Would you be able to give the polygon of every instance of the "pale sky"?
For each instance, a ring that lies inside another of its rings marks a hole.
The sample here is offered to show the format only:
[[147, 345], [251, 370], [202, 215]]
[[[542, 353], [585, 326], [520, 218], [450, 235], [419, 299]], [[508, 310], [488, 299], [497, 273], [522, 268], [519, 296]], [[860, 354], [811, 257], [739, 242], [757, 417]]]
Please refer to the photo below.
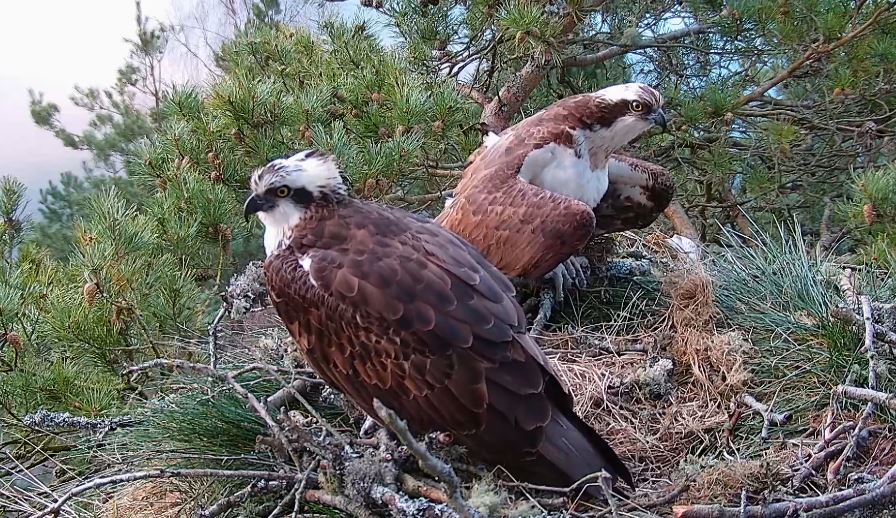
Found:
[[[45, 98], [58, 104], [61, 108], [60, 119], [66, 128], [77, 132], [90, 120], [84, 111], [73, 106], [69, 100], [75, 85], [105, 87], [114, 83], [117, 70], [124, 62], [128, 52], [128, 45], [123, 39], [133, 37], [136, 31], [134, 0], [44, 0], [39, 2], [15, 1], [3, 2], [3, 14], [0, 18], [0, 175], [12, 175], [21, 179], [29, 188], [29, 209], [35, 209], [39, 189], [66, 170], [81, 172], [81, 161], [88, 158], [88, 154], [66, 148], [50, 133], [37, 127], [30, 117], [28, 88], [44, 92]], [[196, 10], [197, 0], [142, 0], [143, 15], [168, 23]], [[335, 9], [344, 13], [358, 9], [358, 0], [336, 3]], [[186, 71], [175, 75], [178, 80], [191, 72]], [[184, 62], [175, 56], [172, 67]], [[208, 15], [199, 7], [199, 16]]]
[[[113, 84], [118, 66], [123, 65], [128, 49], [124, 39], [135, 34], [135, 4], [128, 0], [45, 0], [38, 2], [4, 2], [3, 15], [0, 19], [0, 175], [15, 175], [28, 185], [31, 197], [36, 197], [38, 189], [64, 170], [78, 170], [85, 155], [64, 147], [52, 134], [38, 128], [31, 119], [28, 106], [28, 87], [45, 92], [46, 98], [60, 105], [62, 122], [68, 127], [80, 129], [87, 121], [85, 113], [71, 105], [68, 99], [76, 84], [87, 86], [104, 86]], [[167, 20], [170, 0], [143, 0], [143, 14]]]

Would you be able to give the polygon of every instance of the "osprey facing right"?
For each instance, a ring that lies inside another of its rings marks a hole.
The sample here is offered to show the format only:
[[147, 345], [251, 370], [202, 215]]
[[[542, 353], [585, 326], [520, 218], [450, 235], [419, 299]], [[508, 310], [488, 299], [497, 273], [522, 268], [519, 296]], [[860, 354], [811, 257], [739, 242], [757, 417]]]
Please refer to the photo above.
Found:
[[[537, 279], [549, 274], [557, 281], [561, 275], [577, 277], [580, 286], [584, 282], [579, 259], [574, 256], [592, 236], [648, 226], [667, 207], [672, 198], [674, 185], [665, 169], [643, 161], [613, 154], [621, 147], [656, 125], [666, 128], [662, 94], [649, 86], [639, 83], [627, 83], [565, 98], [496, 135], [490, 135], [466, 168], [452, 198], [436, 221], [461, 236], [478, 249], [507, 276]], [[538, 318], [545, 319], [550, 306], [543, 306]], [[560, 284], [556, 297], [563, 295]]]

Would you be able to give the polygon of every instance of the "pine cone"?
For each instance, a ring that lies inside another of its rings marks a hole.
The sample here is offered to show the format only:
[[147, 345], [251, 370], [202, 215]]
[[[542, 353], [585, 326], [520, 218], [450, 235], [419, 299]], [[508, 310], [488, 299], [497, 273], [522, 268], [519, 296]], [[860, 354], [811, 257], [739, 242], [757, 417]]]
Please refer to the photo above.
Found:
[[220, 161], [214, 151], [212, 151], [207, 154], [207, 160], [210, 165], [215, 165], [219, 163]]
[[735, 117], [733, 113], [729, 112], [727, 112], [724, 117], [724, 120], [725, 124], [729, 125], [733, 122]]
[[78, 237], [80, 244], [84, 247], [88, 247], [96, 240], [95, 236], [89, 233], [80, 233]]
[[230, 226], [226, 225], [218, 225], [218, 234], [223, 240], [228, 241], [232, 240], [232, 230]]
[[223, 182], [224, 176], [222, 172], [217, 170], [214, 170], [210, 172], [209, 177], [210, 181], [213, 183], [219, 184]]
[[391, 132], [388, 128], [382, 127], [380, 128], [379, 129], [378, 134], [380, 138], [385, 140], [390, 138], [391, 136]]
[[382, 94], [378, 93], [379, 92], [375, 92], [371, 94], [370, 98], [373, 103], [378, 105], [382, 102], [383, 98]]
[[333, 119], [337, 119], [343, 116], [344, 114], [343, 110], [339, 107], [335, 105], [330, 105], [327, 109], [329, 116]]
[[875, 209], [872, 204], [869, 203], [864, 205], [862, 211], [865, 222], [869, 225], [874, 224], [876, 218]]
[[351, 117], [355, 118], [356, 119], [360, 117], [361, 115], [361, 113], [359, 109], [353, 108], [350, 113]]
[[244, 135], [237, 129], [235, 128], [231, 130], [231, 136], [234, 140], [240, 144], [244, 144], [245, 142]]
[[120, 328], [122, 323], [123, 309], [115, 302], [112, 307], [112, 314], [110, 320], [112, 326], [116, 328]]
[[188, 167], [193, 164], [192, 163], [191, 159], [186, 156], [181, 158], [181, 167], [184, 168]]
[[409, 130], [407, 126], [401, 125], [400, 125], [396, 128], [395, 135], [398, 136], [402, 136], [408, 133]]
[[14, 351], [19, 352], [21, 351], [22, 345], [21, 337], [14, 331], [10, 331], [3, 336], [4, 341], [10, 345]]
[[335, 91], [333, 95], [334, 99], [335, 99], [339, 102], [345, 102], [346, 98], [345, 94], [339, 91]]
[[376, 179], [372, 178], [368, 178], [364, 183], [364, 185], [362, 193], [364, 197], [369, 197], [373, 195], [375, 191], [376, 187]]
[[88, 282], [83, 286], [82, 291], [83, 298], [85, 305], [89, 307], [94, 305], [99, 292], [99, 287], [96, 283], [92, 282]]
[[440, 120], [438, 120], [433, 123], [431, 128], [433, 133], [436, 134], [440, 134], [443, 132], [444, 128], [444, 122]]
[[164, 192], [167, 188], [167, 181], [164, 177], [160, 177], [155, 180], [155, 184], [158, 190]]
[[839, 87], [838, 87], [833, 90], [832, 96], [837, 97], [842, 96], [843, 94], [843, 89]]

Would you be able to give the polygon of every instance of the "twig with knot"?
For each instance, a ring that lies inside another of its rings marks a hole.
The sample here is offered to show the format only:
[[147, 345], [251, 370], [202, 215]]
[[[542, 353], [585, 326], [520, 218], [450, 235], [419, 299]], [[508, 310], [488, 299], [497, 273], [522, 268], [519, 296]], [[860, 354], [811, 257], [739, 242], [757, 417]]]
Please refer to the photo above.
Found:
[[377, 413], [385, 425], [391, 429], [418, 460], [422, 469], [432, 476], [444, 482], [446, 486], [448, 498], [448, 505], [463, 518], [482, 518], [481, 514], [470, 507], [468, 503], [464, 501], [461, 493], [460, 482], [452, 467], [436, 458], [412, 436], [405, 422], [377, 399], [374, 399], [373, 404]]
[[741, 395], [740, 400], [742, 403], [761, 414], [763, 418], [763, 427], [761, 433], [761, 439], [764, 441], [768, 439], [771, 425], [780, 426], [786, 425], [792, 417], [792, 414], [788, 412], [776, 412], [769, 406], [758, 401], [750, 395], [745, 393]]

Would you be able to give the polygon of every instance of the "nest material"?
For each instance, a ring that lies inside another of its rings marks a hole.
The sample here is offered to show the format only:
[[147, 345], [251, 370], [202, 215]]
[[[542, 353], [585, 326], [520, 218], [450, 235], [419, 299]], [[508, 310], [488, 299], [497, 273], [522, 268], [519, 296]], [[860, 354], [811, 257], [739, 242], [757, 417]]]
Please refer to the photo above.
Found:
[[[747, 361], [755, 352], [737, 332], [717, 332], [714, 322], [718, 314], [713, 302], [712, 282], [700, 268], [690, 268], [670, 274], [663, 279], [663, 289], [671, 300], [669, 309], [654, 330], [642, 335], [620, 339], [596, 332], [557, 333], [548, 337], [545, 346], [551, 352], [550, 356], [575, 397], [577, 412], [603, 436], [634, 470], [640, 486], [667, 485], [671, 473], [681, 473], [688, 464], [692, 452], [706, 448], [715, 452], [724, 448], [722, 434], [729, 419], [728, 411], [731, 400], [742, 393], [750, 379]], [[731, 484], [713, 483], [700, 491], [726, 497], [739, 480], [758, 467], [744, 465], [742, 472], [734, 468], [728, 474]], [[609, 349], [620, 351], [595, 354], [595, 343], [610, 344]], [[724, 477], [727, 472], [718, 467], [716, 478]], [[640, 347], [630, 345], [633, 341], [643, 343]]]
[[185, 482], [174, 479], [148, 480], [127, 485], [117, 492], [100, 507], [98, 514], [101, 518], [173, 518], [194, 515], [199, 509], [195, 504], [195, 498], [192, 494], [190, 489], [182, 487]]

